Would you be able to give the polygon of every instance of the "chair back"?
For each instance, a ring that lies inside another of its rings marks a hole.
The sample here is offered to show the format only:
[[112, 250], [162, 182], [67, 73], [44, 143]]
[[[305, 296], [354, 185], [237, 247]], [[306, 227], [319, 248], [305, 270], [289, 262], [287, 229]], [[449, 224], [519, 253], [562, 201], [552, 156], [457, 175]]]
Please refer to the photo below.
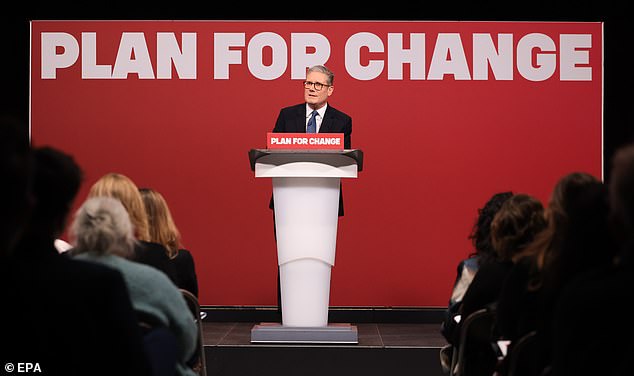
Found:
[[490, 309], [481, 309], [472, 313], [464, 319], [460, 327], [460, 331], [459, 342], [454, 350], [458, 354], [453, 359], [450, 375], [455, 376], [466, 376], [486, 374], [492, 374], [497, 364], [498, 358], [498, 354], [496, 350], [496, 345], [497, 337], [494, 333], [495, 319], [495, 311]]
[[198, 329], [197, 350], [189, 363], [193, 370], [200, 376], [207, 376], [206, 365], [206, 360], [204, 348], [202, 323], [201, 312], [199, 302], [195, 295], [184, 289], [180, 289], [181, 292], [195, 320]]
[[523, 336], [512, 344], [507, 355], [508, 357], [508, 371], [507, 376], [535, 376], [542, 375], [544, 370], [542, 366], [540, 348], [536, 331], [531, 331]]

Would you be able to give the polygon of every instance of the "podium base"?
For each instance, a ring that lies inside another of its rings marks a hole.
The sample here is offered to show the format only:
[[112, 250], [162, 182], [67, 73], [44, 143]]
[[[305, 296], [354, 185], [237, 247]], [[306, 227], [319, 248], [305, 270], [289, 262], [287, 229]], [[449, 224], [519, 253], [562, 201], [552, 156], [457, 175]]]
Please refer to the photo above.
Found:
[[262, 323], [254, 326], [251, 330], [251, 343], [296, 343], [319, 344], [358, 344], [358, 336], [357, 327], [349, 324], [342, 324], [338, 323], [332, 324], [322, 327], [294, 327], [284, 326], [279, 323]]

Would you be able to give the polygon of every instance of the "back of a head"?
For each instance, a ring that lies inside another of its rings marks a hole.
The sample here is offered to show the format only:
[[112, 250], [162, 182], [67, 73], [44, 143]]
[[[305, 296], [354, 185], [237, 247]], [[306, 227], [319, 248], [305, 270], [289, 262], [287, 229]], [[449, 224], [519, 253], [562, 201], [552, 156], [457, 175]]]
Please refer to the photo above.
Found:
[[495, 217], [491, 225], [491, 231], [492, 243], [500, 259], [505, 260], [511, 260], [513, 255], [517, 253], [532, 242], [534, 237], [546, 228], [546, 221], [544, 217], [544, 209], [542, 203], [532, 196], [525, 194], [517, 194], [505, 201]]
[[28, 127], [17, 118], [3, 116], [0, 120], [0, 175], [4, 181], [0, 186], [0, 196], [2, 200], [0, 207], [0, 257], [11, 253], [26, 224], [31, 206], [31, 177], [32, 161], [28, 133]]
[[495, 251], [491, 243], [490, 228], [492, 222], [495, 215], [503, 205], [503, 203], [513, 196], [513, 193], [509, 191], [495, 193], [485, 204], [482, 208], [478, 210], [478, 216], [469, 238], [472, 242], [476, 253], [481, 259], [481, 263], [495, 257]]
[[118, 199], [105, 196], [98, 196], [87, 199], [77, 212], [71, 227], [71, 235], [74, 245], [72, 253], [77, 254], [88, 252], [94, 252], [98, 254], [114, 254], [128, 259], [133, 253], [135, 240], [133, 232], [133, 228], [126, 210]]
[[[599, 226], [601, 216], [601, 198], [596, 197], [604, 188], [602, 182], [592, 175], [584, 172], [574, 172], [565, 175], [558, 180], [552, 191], [548, 206], [545, 210], [545, 215], [547, 222], [547, 228], [539, 234], [531, 244], [520, 254], [516, 255], [516, 259], [528, 256], [532, 259], [537, 270], [544, 268], [557, 268], [561, 266], [548, 266], [548, 264], [558, 263], [564, 248], [572, 244], [571, 237], [583, 238], [590, 240], [601, 231], [600, 226], [592, 228], [581, 222], [587, 221], [591, 210], [598, 216], [592, 219]], [[579, 233], [584, 226], [590, 231]], [[590, 246], [589, 242], [584, 244], [584, 246]], [[577, 249], [579, 255], [582, 249]], [[590, 205], [596, 205], [592, 209]], [[595, 200], [591, 204], [590, 200]], [[591, 195], [595, 195], [592, 199]]]
[[155, 190], [148, 188], [141, 188], [139, 191], [143, 199], [147, 214], [149, 226], [150, 241], [164, 245], [168, 251], [168, 255], [173, 258], [178, 252], [180, 245], [180, 234], [174, 222], [170, 211], [166, 201], [161, 193]]
[[116, 173], [110, 173], [101, 177], [98, 181], [94, 183], [89, 192], [88, 197], [96, 197], [103, 196], [116, 198], [121, 202], [129, 214], [136, 236], [139, 240], [150, 241], [148, 230], [148, 219], [143, 200], [136, 185], [131, 179], [124, 175]]
[[34, 148], [35, 174], [34, 172], [33, 190], [35, 201], [35, 207], [33, 215], [33, 220], [42, 224], [48, 224], [59, 227], [55, 229], [61, 232], [69, 211], [81, 185], [83, 175], [81, 169], [72, 156], [52, 147], [45, 146]]
[[612, 242], [612, 235], [609, 228], [609, 215], [610, 209], [607, 188], [601, 181], [585, 184], [584, 188], [576, 190], [568, 194], [566, 206], [569, 218], [562, 235], [562, 262], [577, 265], [582, 269], [587, 269], [602, 265], [611, 264], [613, 259], [617, 252]]
[[609, 183], [609, 197], [611, 208], [611, 215], [618, 225], [620, 229], [619, 233], [626, 247], [631, 247], [634, 242], [634, 143], [617, 150], [612, 161], [611, 179]]
[[569, 217], [569, 213], [571, 209], [571, 205], [575, 205], [570, 199], [580, 194], [587, 187], [591, 185], [601, 184], [600, 180], [590, 174], [583, 172], [573, 172], [562, 177], [557, 183], [554, 188], [550, 198], [547, 210], [549, 220], [551, 225], [555, 228], [566, 224]]

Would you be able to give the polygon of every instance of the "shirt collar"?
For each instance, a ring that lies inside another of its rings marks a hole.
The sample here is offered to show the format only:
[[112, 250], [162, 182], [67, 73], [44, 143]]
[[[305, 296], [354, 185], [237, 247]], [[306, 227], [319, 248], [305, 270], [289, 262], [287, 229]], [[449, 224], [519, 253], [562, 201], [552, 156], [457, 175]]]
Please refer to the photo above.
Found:
[[[328, 106], [328, 104], [325, 104], [324, 106], [317, 110], [319, 116], [323, 119], [325, 112]], [[306, 118], [309, 118], [311, 115], [313, 110], [307, 103], [306, 105]]]

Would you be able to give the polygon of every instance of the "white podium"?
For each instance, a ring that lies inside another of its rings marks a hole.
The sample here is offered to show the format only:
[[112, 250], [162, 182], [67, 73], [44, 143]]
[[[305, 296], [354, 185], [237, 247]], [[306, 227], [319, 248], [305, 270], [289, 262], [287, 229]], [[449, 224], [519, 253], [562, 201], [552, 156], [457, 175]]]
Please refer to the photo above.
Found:
[[328, 315], [331, 269], [334, 265], [335, 259], [340, 189], [340, 178], [357, 178], [358, 172], [362, 170], [363, 154], [361, 150], [286, 150], [252, 149], [249, 153], [250, 162], [256, 178], [272, 178], [280, 285], [282, 324], [269, 323], [254, 326], [251, 333], [251, 342], [352, 343], [358, 343], [356, 327], [348, 324], [328, 324]]

